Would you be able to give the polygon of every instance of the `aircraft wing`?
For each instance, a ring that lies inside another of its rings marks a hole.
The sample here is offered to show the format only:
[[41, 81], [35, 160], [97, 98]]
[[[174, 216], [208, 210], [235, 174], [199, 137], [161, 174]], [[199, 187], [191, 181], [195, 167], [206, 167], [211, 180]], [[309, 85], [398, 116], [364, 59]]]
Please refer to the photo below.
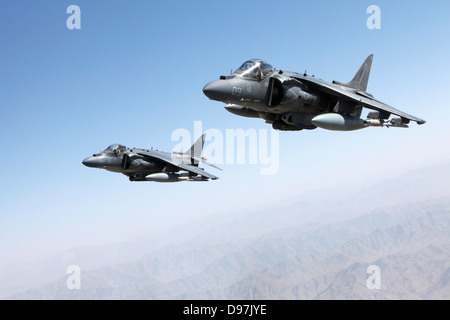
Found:
[[203, 177], [214, 180], [218, 179], [218, 177], [206, 172], [198, 167], [183, 163], [181, 160], [173, 159], [170, 155], [154, 150], [149, 150], [147, 151], [140, 151], [136, 153], [139, 155], [160, 160], [161, 161], [165, 162], [181, 169], [197, 175], [203, 176]]
[[347, 89], [335, 84], [328, 83], [322, 80], [313, 77], [297, 75], [294, 78], [304, 83], [312, 86], [320, 92], [331, 95], [358, 103], [364, 107], [385, 113], [393, 114], [405, 119], [411, 120], [416, 122], [420, 125], [426, 122], [422, 119], [418, 118], [396, 109], [382, 102], [375, 99], [370, 95], [363, 91], [349, 88]]

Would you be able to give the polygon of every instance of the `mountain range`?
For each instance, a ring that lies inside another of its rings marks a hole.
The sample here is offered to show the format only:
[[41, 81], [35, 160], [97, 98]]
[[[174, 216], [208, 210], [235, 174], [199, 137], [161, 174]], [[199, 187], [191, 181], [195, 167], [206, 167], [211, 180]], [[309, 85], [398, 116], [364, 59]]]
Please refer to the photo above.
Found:
[[[88, 248], [80, 248], [31, 264], [0, 269], [1, 298], [9, 299], [289, 299], [450, 299], [450, 160], [418, 169], [382, 182], [356, 190], [349, 190], [338, 197], [319, 190], [316, 196], [301, 196], [295, 201], [253, 211], [206, 217], [171, 229], [160, 235], [154, 235], [131, 242]], [[71, 263], [81, 267], [81, 289], [68, 290], [66, 269]], [[367, 270], [371, 265], [379, 268], [380, 289], [372, 289], [366, 284], [371, 275]], [[27, 273], [27, 278], [19, 277], [23, 272]]]

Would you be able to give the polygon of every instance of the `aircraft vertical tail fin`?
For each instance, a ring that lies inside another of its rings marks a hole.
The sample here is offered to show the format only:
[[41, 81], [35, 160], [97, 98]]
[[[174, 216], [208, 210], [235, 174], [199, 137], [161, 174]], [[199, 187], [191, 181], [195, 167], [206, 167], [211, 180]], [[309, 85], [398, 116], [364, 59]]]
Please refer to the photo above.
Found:
[[203, 134], [194, 144], [191, 148], [182, 154], [184, 159], [185, 163], [197, 166], [201, 163], [203, 163], [219, 170], [223, 170], [222, 169], [207, 161], [208, 160], [202, 157], [203, 147], [205, 142], [206, 136], [206, 134]]
[[347, 83], [342, 85], [359, 90], [366, 92], [369, 78], [373, 59], [373, 54], [370, 54], [364, 62], [354, 77], [351, 81]]
[[206, 134], [203, 134], [192, 146], [190, 149], [185, 152], [184, 153], [185, 156], [189, 156], [192, 158], [201, 158], [202, 153], [205, 140]]

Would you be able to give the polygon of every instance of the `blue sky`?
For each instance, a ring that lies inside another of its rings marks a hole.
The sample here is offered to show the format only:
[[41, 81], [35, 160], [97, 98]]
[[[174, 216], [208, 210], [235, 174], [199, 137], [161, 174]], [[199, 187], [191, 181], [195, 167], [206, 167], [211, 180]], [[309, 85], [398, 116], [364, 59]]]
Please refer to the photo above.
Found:
[[[448, 155], [449, 131], [447, 121], [450, 114], [446, 93], [449, 87], [450, 27], [448, 1], [126, 1], [19, 1], [5, 0], [0, 3], [0, 99], [1, 139], [3, 148], [0, 217], [0, 251], [6, 262], [34, 258], [76, 246], [120, 241], [151, 232], [204, 215], [240, 209], [247, 210], [266, 204], [270, 205], [312, 189], [347, 186], [367, 178], [380, 179], [403, 172]], [[83, 158], [116, 142], [135, 147], [152, 147], [170, 151], [175, 144], [170, 138], [174, 129], [183, 128], [193, 131], [195, 121], [202, 121], [203, 129], [270, 129], [262, 120], [242, 118], [227, 113], [220, 103], [208, 100], [202, 93], [202, 86], [251, 58], [263, 58], [279, 69], [315, 74], [327, 81], [335, 80], [348, 81], [371, 52], [375, 55], [368, 91], [382, 101], [428, 121], [423, 127], [413, 124], [409, 130], [371, 128], [355, 132], [331, 132], [323, 130], [280, 133], [280, 170], [276, 176], [261, 176], [258, 165], [223, 165], [224, 172], [210, 171], [221, 176], [221, 180], [205, 183], [155, 184], [133, 184], [120, 175], [86, 168], [81, 165]], [[381, 30], [368, 30], [366, 8], [373, 3], [381, 7]], [[74, 3], [81, 8], [81, 30], [68, 30], [66, 8]]]

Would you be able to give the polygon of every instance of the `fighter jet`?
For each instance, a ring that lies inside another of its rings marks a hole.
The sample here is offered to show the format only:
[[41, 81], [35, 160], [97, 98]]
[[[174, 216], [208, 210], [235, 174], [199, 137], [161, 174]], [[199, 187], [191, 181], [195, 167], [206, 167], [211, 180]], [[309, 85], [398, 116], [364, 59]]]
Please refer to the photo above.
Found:
[[[263, 60], [255, 59], [247, 61], [231, 75], [221, 76], [219, 80], [212, 81], [204, 87], [203, 92], [210, 99], [226, 103], [226, 110], [239, 116], [263, 119], [277, 130], [289, 131], [310, 130], [320, 127], [324, 129], [340, 131], [347, 131], [356, 130], [368, 127], [398, 127], [407, 128], [411, 120], [420, 125], [426, 121], [398, 110], [374, 98], [372, 94], [366, 92], [373, 59], [373, 55], [370, 55], [350, 82], [346, 83], [335, 81], [330, 83], [316, 77], [307, 75], [306, 71], [302, 74], [278, 70]], [[367, 114], [367, 119], [361, 119], [362, 108], [375, 110]], [[391, 119], [391, 115], [398, 116]]]
[[86, 158], [82, 162], [85, 166], [95, 168], [105, 169], [112, 172], [121, 173], [129, 177], [130, 181], [178, 182], [183, 181], [208, 181], [209, 179], [216, 180], [218, 177], [204, 171], [204, 169], [198, 167], [199, 163], [204, 163], [220, 170], [221, 169], [210, 163], [206, 159], [201, 156], [205, 138], [205, 134], [199, 138], [189, 150], [183, 153], [174, 152], [168, 153], [156, 150], [129, 148], [119, 144], [112, 145], [99, 154], [95, 154], [91, 157]]

